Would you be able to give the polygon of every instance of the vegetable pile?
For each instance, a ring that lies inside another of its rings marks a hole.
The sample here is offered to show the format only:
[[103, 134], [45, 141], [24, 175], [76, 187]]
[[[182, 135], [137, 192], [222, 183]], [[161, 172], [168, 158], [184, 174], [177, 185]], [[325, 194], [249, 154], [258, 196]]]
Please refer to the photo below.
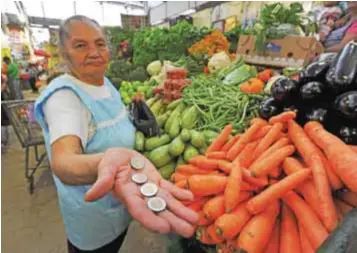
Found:
[[144, 95], [145, 99], [148, 99], [154, 96], [154, 87], [157, 83], [154, 81], [147, 81], [143, 82], [137, 81], [132, 82], [122, 81], [119, 90], [120, 93], [123, 101], [125, 105], [127, 105], [132, 102], [132, 97], [138, 93], [138, 92]]
[[[337, 137], [325, 130], [320, 123], [313, 121], [307, 123], [304, 128], [295, 123], [296, 112], [288, 111], [270, 118], [268, 122], [260, 118], [253, 119], [250, 126], [244, 133], [236, 135], [229, 139], [233, 129], [232, 125], [227, 125], [205, 151], [204, 155], [198, 155], [188, 159], [188, 164], [178, 166], [171, 178], [178, 187], [190, 189], [196, 198], [193, 202], [183, 203], [199, 213], [200, 218], [195, 237], [204, 244], [216, 246], [218, 252], [233, 252], [238, 249], [242, 252], [254, 253], [273, 252], [316, 252], [324, 242], [332, 239], [327, 239], [330, 233], [334, 231], [345, 215], [357, 206], [357, 156], [356, 147], [347, 145]], [[344, 247], [353, 241], [351, 228], [344, 240], [338, 243]]]
[[183, 94], [183, 99], [186, 104], [190, 106], [193, 106], [198, 110], [199, 114], [196, 130], [206, 130], [204, 129], [219, 131], [226, 125], [231, 123], [235, 129], [234, 132], [243, 131], [247, 125], [247, 122], [251, 119], [257, 116], [259, 104], [264, 98], [264, 95], [254, 94], [246, 94], [241, 91], [239, 86], [229, 85], [225, 85], [218, 79], [211, 75], [201, 75], [192, 79], [192, 84], [184, 89]]
[[155, 116], [158, 124], [161, 129], [161, 135], [155, 137], [147, 138], [140, 132], [136, 132], [135, 149], [140, 152], [141, 152], [156, 166], [163, 177], [169, 179], [176, 167], [187, 162], [192, 157], [204, 152], [206, 147], [218, 134], [218, 133], [211, 131], [201, 131], [201, 132], [194, 130], [197, 121], [198, 115], [196, 108], [193, 106], [185, 106], [182, 100], [176, 100], [167, 105], [163, 101], [158, 94], [146, 102]]
[[340, 54], [333, 59], [317, 62], [313, 62], [300, 72], [300, 80], [296, 81], [285, 77], [280, 77], [275, 80], [271, 88], [272, 97], [262, 102], [260, 109], [260, 116], [267, 119], [286, 110], [295, 110], [298, 115], [297, 121], [302, 125], [311, 120], [317, 121], [324, 125], [325, 128], [333, 133], [347, 143], [357, 145], [357, 47], [357, 43], [349, 43]]

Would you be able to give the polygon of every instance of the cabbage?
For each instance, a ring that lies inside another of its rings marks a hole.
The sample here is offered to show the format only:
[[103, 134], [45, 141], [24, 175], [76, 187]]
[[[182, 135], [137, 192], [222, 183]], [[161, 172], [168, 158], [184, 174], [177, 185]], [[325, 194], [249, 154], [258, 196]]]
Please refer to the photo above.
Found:
[[160, 72], [162, 68], [161, 62], [158, 60], [156, 61], [154, 61], [150, 63], [147, 67], [147, 72], [148, 72], [150, 76], [154, 76], [160, 73]]
[[227, 54], [223, 51], [222, 52], [215, 54], [212, 57], [209, 61], [208, 63], [208, 67], [211, 73], [215, 72], [217, 70], [221, 69], [230, 65], [231, 64], [231, 60]]

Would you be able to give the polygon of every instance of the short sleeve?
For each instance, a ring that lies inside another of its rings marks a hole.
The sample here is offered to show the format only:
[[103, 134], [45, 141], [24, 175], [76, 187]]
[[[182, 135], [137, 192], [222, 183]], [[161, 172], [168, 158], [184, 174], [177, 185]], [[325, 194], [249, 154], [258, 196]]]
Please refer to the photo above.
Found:
[[348, 29], [346, 33], [352, 34], [356, 34], [357, 36], [357, 21], [353, 22], [353, 23]]
[[83, 104], [80, 99], [72, 90], [68, 89], [61, 89], [50, 96], [46, 102], [43, 107], [45, 119], [48, 126], [50, 138], [50, 143], [52, 144], [61, 137], [69, 135], [73, 135], [79, 137], [81, 141], [83, 147], [85, 147], [87, 143], [88, 139], [89, 120], [87, 116], [88, 112], [87, 108]]

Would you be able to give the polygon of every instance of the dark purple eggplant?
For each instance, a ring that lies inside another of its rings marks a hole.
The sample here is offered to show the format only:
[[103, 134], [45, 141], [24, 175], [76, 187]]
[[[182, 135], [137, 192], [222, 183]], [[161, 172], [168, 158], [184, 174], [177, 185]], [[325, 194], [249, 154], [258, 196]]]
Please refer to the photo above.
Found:
[[334, 107], [338, 114], [342, 117], [348, 120], [354, 121], [357, 127], [357, 91], [351, 91], [349, 92], [344, 93], [337, 97], [334, 103]]
[[313, 62], [306, 67], [301, 71], [299, 75], [299, 79], [300, 83], [304, 84], [308, 82], [316, 81], [323, 82], [325, 81], [325, 76], [330, 66], [332, 60], [323, 60], [325, 61], [321, 61]]
[[300, 89], [300, 95], [304, 102], [305, 101], [311, 101], [316, 102], [321, 101], [321, 100], [324, 96], [325, 90], [325, 86], [323, 83], [314, 81], [315, 82], [309, 82], [303, 85]]
[[297, 96], [298, 90], [298, 85], [297, 81], [287, 78], [279, 78], [273, 85], [271, 89], [272, 95], [275, 100], [286, 103], [293, 99]]
[[357, 127], [346, 126], [342, 126], [339, 130], [337, 136], [347, 144], [356, 145], [357, 143]]
[[273, 97], [269, 97], [260, 104], [259, 113], [260, 117], [264, 119], [268, 119], [280, 113], [281, 111], [281, 107], [279, 106], [279, 102], [274, 99]]
[[344, 47], [344, 48], [333, 61], [330, 66], [329, 70], [327, 72], [326, 77], [326, 81], [330, 89], [337, 94], [341, 94], [341, 93], [357, 89], [356, 85], [357, 71], [357, 42], [351, 42]]
[[312, 109], [308, 109], [305, 113], [305, 117], [306, 121], [317, 121], [324, 125], [325, 127], [328, 123], [328, 110], [325, 108], [310, 108]]

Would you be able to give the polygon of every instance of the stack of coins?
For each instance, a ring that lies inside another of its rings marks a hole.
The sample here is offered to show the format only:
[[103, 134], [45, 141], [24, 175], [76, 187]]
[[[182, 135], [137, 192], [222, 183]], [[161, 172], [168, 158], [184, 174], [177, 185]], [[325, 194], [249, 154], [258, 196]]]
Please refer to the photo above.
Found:
[[[139, 173], [134, 173], [131, 178], [133, 182], [134, 182], [139, 185], [143, 185], [140, 187], [140, 191], [142, 195], [148, 198], [147, 204], [150, 210], [154, 212], [160, 212], [165, 210], [166, 208], [166, 201], [160, 197], [155, 197], [159, 189], [157, 185], [153, 183], [147, 182], [148, 181], [148, 177], [143, 173], [137, 172]], [[139, 157], [134, 157], [130, 159], [130, 164], [132, 168], [139, 171], [140, 170], [144, 169], [145, 165], [145, 161], [143, 158]]]

